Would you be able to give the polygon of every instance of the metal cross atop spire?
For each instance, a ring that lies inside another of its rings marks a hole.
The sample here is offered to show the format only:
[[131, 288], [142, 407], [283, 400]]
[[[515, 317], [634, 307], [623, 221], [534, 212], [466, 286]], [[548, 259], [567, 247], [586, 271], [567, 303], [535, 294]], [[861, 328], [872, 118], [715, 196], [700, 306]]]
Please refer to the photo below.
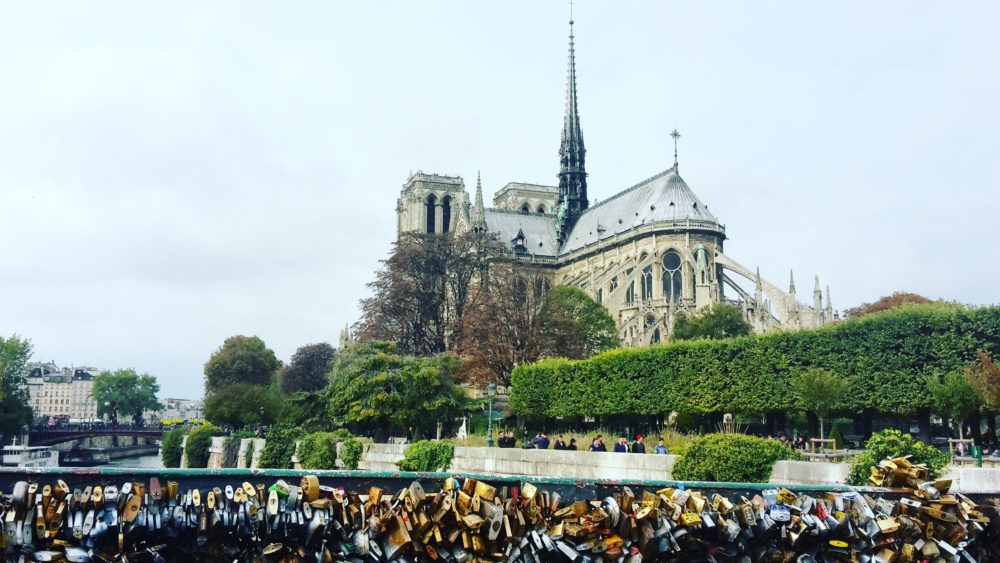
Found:
[[674, 166], [676, 171], [678, 164], [678, 141], [681, 135], [676, 128], [670, 134], [674, 141]]
[[569, 22], [571, 26], [572, 26], [574, 22], [573, 19], [573, 0], [569, 0], [570, 14], [570, 20]]

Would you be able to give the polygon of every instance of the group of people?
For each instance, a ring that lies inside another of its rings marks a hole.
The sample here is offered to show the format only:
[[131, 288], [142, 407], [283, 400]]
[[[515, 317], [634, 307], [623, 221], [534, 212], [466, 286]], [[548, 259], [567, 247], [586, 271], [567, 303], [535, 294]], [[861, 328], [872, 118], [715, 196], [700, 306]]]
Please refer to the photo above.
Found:
[[[647, 453], [644, 436], [639, 434], [631, 445], [625, 436], [620, 436], [613, 446], [613, 452], [618, 453], [630, 453], [643, 454]], [[607, 448], [604, 443], [603, 436], [597, 435], [593, 440], [587, 451], [596, 452], [608, 452]], [[669, 454], [669, 450], [666, 446], [663, 438], [659, 438], [653, 450], [654, 454], [664, 455]]]
[[[553, 450], [565, 450], [574, 451], [578, 448], [575, 438], [570, 438], [568, 444], [562, 435], [558, 435], [554, 441], [550, 440], [546, 433], [542, 432], [535, 436], [532, 440], [522, 447], [526, 449], [549, 449], [551, 444]], [[625, 436], [620, 436], [613, 446], [613, 452], [620, 453], [632, 453], [643, 454], [647, 453], [644, 436], [638, 434], [634, 442], [630, 444]], [[512, 431], [502, 432], [498, 434], [497, 446], [501, 448], [516, 448], [517, 440]], [[608, 448], [604, 443], [603, 436], [597, 434], [586, 451], [597, 452], [607, 452]], [[669, 454], [669, 450], [661, 437], [653, 449], [653, 453], [662, 455]]]

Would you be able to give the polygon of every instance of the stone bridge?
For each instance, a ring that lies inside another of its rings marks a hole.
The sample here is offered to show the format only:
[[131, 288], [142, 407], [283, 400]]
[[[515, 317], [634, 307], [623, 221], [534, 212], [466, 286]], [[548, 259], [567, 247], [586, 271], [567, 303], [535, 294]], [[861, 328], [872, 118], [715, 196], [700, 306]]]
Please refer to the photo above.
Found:
[[29, 431], [28, 438], [28, 444], [32, 446], [49, 446], [66, 442], [101, 436], [136, 437], [148, 438], [158, 440], [162, 438], [164, 431], [161, 427], [115, 426], [70, 426], [68, 427], [50, 427], [36, 428]]

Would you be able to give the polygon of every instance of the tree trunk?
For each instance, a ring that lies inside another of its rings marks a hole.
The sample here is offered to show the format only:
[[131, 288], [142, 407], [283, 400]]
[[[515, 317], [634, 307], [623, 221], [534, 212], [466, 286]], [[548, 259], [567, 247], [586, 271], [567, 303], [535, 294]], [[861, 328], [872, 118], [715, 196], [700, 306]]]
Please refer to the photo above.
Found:
[[871, 409], [864, 409], [861, 414], [861, 431], [862, 437], [865, 442], [871, 437], [872, 433], [873, 415]]
[[931, 442], [931, 436], [930, 409], [926, 407], [917, 408], [917, 413], [919, 429], [918, 436], [921, 442], [929, 446]]
[[808, 427], [808, 435], [814, 437], [818, 436], [822, 438], [821, 434], [820, 421], [821, 420], [816, 413], [812, 412], [806, 412]]
[[820, 440], [824, 440], [824, 425], [825, 417], [820, 416], [819, 418], [818, 416], [819, 430], [819, 436]]
[[971, 414], [969, 418], [972, 432], [972, 438], [977, 445], [982, 445], [981, 420], [981, 415], [979, 410], [977, 410]]

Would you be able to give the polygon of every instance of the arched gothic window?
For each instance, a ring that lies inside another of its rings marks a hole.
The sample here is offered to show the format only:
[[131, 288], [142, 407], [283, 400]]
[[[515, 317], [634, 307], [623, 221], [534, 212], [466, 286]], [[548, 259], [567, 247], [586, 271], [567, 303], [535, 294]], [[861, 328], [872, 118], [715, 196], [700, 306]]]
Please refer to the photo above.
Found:
[[651, 338], [651, 343], [654, 344], [659, 343], [661, 340], [661, 336], [660, 329], [656, 328], [653, 333], [652, 340]]
[[663, 257], [663, 274], [662, 278], [663, 292], [663, 296], [667, 303], [678, 303], [682, 295], [682, 272], [681, 274], [682, 263], [680, 255], [674, 250], [668, 250]]
[[434, 194], [430, 194], [426, 200], [426, 233], [435, 233], [435, 216], [437, 199]]
[[521, 210], [521, 212], [525, 214], [531, 213], [530, 212], [530, 208], [527, 202], [526, 202], [522, 205]]
[[442, 200], [443, 216], [441, 232], [444, 233], [448, 233], [450, 229], [451, 215], [451, 204], [452, 198], [449, 196], [445, 196]]
[[653, 288], [652, 265], [649, 265], [642, 269], [641, 280], [641, 297], [643, 301], [647, 301], [653, 299]]
[[625, 304], [632, 305], [635, 301], [634, 280], [630, 281], [625, 294]]
[[537, 209], [537, 213], [542, 214], [546, 213], [545, 212], [545, 210], [544, 205], [539, 205], [539, 207]]

